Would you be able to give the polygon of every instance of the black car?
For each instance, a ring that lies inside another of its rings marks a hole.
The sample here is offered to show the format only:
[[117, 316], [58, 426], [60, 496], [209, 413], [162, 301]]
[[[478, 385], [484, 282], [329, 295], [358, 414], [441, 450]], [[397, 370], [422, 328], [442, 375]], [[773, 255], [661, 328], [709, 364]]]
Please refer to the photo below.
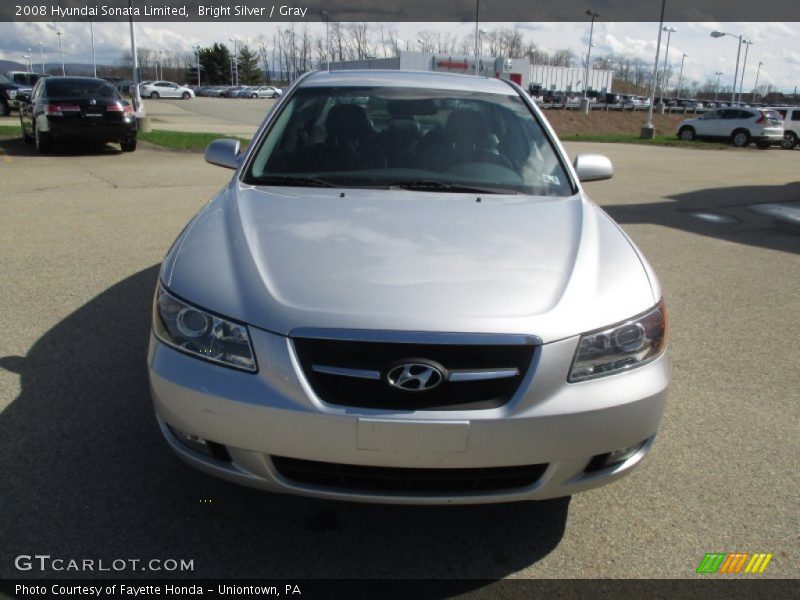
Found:
[[50, 77], [39, 81], [33, 89], [29, 98], [25, 98], [20, 107], [20, 121], [24, 139], [29, 142], [34, 141], [39, 152], [47, 152], [53, 142], [70, 139], [100, 143], [109, 142], [118, 142], [123, 152], [135, 151], [137, 143], [137, 121], [132, 107], [108, 81], [86, 77]]
[[16, 107], [18, 102], [17, 97], [18, 91], [24, 87], [17, 84], [12, 81], [0, 73], [0, 116], [6, 116], [10, 114], [12, 108]]

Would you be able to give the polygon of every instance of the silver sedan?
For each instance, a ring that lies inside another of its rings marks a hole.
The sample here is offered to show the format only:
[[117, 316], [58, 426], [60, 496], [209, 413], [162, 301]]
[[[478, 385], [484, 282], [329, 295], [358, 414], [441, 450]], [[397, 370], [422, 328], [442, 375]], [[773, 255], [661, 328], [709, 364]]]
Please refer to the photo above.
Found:
[[148, 365], [154, 407], [165, 439], [182, 460], [212, 475], [269, 491], [356, 501], [442, 504], [519, 501], [565, 496], [611, 482], [629, 473], [652, 448], [665, 404], [669, 377], [665, 310], [658, 279], [642, 254], [611, 218], [587, 198], [581, 182], [612, 177], [611, 162], [599, 155], [579, 155], [572, 166], [543, 115], [519, 87], [507, 81], [446, 74], [368, 71], [309, 74], [280, 99], [244, 154], [235, 140], [218, 140], [207, 147], [206, 161], [235, 170], [232, 180], [186, 227], [165, 257], [155, 293]]

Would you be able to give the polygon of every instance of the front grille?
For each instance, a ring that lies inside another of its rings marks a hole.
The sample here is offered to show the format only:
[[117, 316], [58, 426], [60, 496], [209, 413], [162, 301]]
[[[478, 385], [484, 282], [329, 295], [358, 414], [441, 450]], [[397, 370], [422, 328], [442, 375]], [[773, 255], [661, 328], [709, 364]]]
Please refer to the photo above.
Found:
[[466, 468], [404, 468], [363, 466], [304, 460], [275, 456], [271, 456], [276, 471], [285, 479], [297, 483], [352, 491], [408, 493], [441, 493], [452, 492], [463, 493], [489, 491], [511, 490], [530, 486], [538, 481], [547, 468], [547, 464], [540, 464], [506, 467]]
[[[317, 396], [326, 403], [351, 407], [400, 410], [470, 410], [495, 408], [506, 404], [514, 395], [524, 378], [535, 354], [536, 346], [527, 344], [492, 345], [351, 341], [326, 339], [294, 338], [293, 342], [303, 372]], [[423, 391], [402, 390], [388, 385], [387, 374], [396, 364], [415, 360], [438, 364], [445, 369], [445, 381], [434, 389]], [[511, 371], [516, 374], [496, 379], [457, 381], [446, 380], [449, 374], [459, 371], [493, 370]], [[348, 370], [373, 373], [375, 378], [344, 376], [340, 373], [320, 372], [321, 365], [330, 370]]]

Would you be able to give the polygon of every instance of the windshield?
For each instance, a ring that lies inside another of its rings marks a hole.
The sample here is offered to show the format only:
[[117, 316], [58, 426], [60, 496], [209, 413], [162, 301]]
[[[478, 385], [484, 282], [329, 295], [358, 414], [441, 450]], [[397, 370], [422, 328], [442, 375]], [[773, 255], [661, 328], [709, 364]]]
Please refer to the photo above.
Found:
[[391, 188], [457, 192], [516, 193], [552, 196], [567, 196], [573, 193], [570, 181], [549, 139], [529, 108], [519, 96], [457, 90], [424, 89], [407, 87], [309, 87], [299, 89], [276, 117], [261, 140], [243, 180], [247, 183], [261, 185], [336, 186]]

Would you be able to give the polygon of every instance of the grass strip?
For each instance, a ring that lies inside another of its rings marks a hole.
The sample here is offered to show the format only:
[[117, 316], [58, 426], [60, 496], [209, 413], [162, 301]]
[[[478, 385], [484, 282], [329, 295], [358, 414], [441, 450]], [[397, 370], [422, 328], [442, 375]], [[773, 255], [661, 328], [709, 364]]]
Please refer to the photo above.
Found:
[[611, 143], [641, 144], [662, 146], [696, 148], [713, 149], [725, 149], [730, 148], [730, 144], [704, 141], [685, 141], [673, 136], [657, 135], [652, 139], [643, 139], [634, 134], [611, 133], [607, 134], [598, 133], [596, 134], [576, 134], [559, 136], [560, 140], [568, 142], [571, 141]]
[[[234, 138], [234, 136], [227, 136], [223, 134], [200, 132], [181, 132], [162, 130], [154, 130], [147, 132], [141, 132], [137, 135], [139, 140], [163, 147], [168, 148], [188, 150], [204, 150], [208, 144], [217, 139], [226, 138]], [[241, 137], [237, 137], [245, 147], [250, 142], [249, 138]]]

